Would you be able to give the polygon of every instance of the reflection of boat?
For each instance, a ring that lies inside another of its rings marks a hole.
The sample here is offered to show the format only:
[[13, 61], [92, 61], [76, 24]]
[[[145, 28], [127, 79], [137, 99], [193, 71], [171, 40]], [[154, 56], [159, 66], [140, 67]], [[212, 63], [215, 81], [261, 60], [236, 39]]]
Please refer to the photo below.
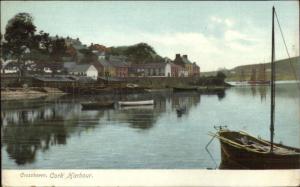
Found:
[[198, 88], [196, 87], [174, 87], [173, 90], [175, 92], [190, 91], [198, 91]]
[[83, 110], [96, 109], [106, 108], [110, 108], [114, 107], [114, 102], [88, 102], [86, 103], [81, 103], [82, 107]]
[[242, 132], [232, 131], [225, 129], [220, 128], [218, 132], [212, 136], [219, 138], [221, 145], [221, 151], [222, 163], [235, 163], [235, 165], [243, 166], [240, 168], [253, 169], [300, 169], [300, 149], [287, 146], [279, 144], [273, 143], [274, 129], [274, 122], [275, 100], [275, 67], [274, 60], [275, 56], [274, 35], [274, 23], [275, 9], [273, 6], [272, 27], [272, 48], [271, 71], [271, 119], [270, 132], [271, 136], [269, 141], [264, 140], [255, 138], [246, 133]]
[[119, 109], [124, 110], [129, 110], [133, 109], [136, 110], [134, 109], [139, 110], [153, 110], [154, 109], [154, 105], [134, 105], [130, 106], [123, 106]]
[[185, 113], [187, 109], [186, 106], [184, 106], [176, 108], [176, 112], [179, 114], [181, 114]]
[[117, 103], [121, 106], [130, 106], [145, 105], [152, 105], [154, 104], [154, 100], [143, 100], [141, 101], [120, 101]]

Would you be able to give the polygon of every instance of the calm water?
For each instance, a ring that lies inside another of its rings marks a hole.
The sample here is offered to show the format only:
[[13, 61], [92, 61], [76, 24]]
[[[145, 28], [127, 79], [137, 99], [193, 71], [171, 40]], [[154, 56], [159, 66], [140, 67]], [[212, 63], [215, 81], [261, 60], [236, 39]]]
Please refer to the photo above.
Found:
[[[213, 125], [225, 125], [234, 130], [244, 130], [254, 135], [269, 139], [270, 88], [266, 86], [259, 87], [239, 87], [228, 89], [223, 93], [207, 95], [196, 93], [156, 93], [114, 96], [110, 95], [93, 97], [89, 96], [76, 97], [64, 96], [59, 98], [51, 97], [33, 100], [1, 102], [2, 167], [6, 169], [37, 169], [56, 168], [75, 169], [79, 168], [86, 169], [122, 168], [126, 169], [133, 168], [156, 168], [160, 169], [187, 168], [217, 168], [220, 162], [220, 146], [218, 141], [214, 140], [210, 145], [207, 152], [205, 148], [211, 137], [207, 135], [210, 131], [214, 132]], [[300, 110], [299, 91], [295, 84], [277, 85], [276, 106], [275, 141], [300, 148]], [[88, 100], [131, 99], [155, 99], [155, 107], [121, 108], [90, 111], [82, 111], [80, 103]], [[180, 116], [176, 115], [176, 105], [187, 105], [187, 113]]]

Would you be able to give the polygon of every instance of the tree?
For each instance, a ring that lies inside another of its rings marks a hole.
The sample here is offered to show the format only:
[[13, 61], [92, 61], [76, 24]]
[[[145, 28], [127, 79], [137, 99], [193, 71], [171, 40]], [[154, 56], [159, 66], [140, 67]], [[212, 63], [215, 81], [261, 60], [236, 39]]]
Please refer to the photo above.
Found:
[[126, 49], [125, 52], [126, 56], [128, 56], [130, 60], [134, 63], [146, 63], [144, 62], [153, 60], [154, 56], [156, 56], [156, 53], [152, 47], [145, 43], [139, 43], [139, 44], [128, 47], [127, 51]]
[[226, 76], [222, 71], [218, 71], [216, 76], [218, 76], [216, 77], [220, 79], [223, 80], [227, 77]]
[[16, 64], [19, 71], [19, 79], [20, 81], [20, 77], [24, 76], [26, 72], [26, 63], [24, 57], [25, 55], [29, 53], [33, 45], [33, 40], [34, 34], [36, 30], [36, 26], [33, 23], [33, 19], [31, 15], [27, 13], [17, 13], [13, 18], [9, 20], [7, 25], [4, 37], [7, 42], [5, 47], [7, 48], [11, 57], [17, 60], [17, 64]]
[[98, 58], [97, 57], [92, 51], [91, 49], [81, 49], [78, 51], [84, 55], [84, 56], [82, 60], [79, 62], [84, 63], [90, 63], [97, 62]]

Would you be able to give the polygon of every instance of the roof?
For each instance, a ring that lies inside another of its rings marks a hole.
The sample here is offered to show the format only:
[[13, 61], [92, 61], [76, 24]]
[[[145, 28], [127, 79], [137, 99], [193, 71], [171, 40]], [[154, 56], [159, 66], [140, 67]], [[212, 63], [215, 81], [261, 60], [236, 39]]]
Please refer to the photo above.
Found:
[[186, 58], [182, 57], [182, 61], [186, 64], [192, 64], [192, 62]]
[[128, 67], [128, 64], [126, 62], [124, 57], [118, 56], [110, 56], [109, 61], [109, 63], [113, 65], [115, 67]]
[[63, 65], [63, 67], [69, 70], [70, 69], [76, 65], [76, 62], [64, 62]]
[[98, 60], [101, 65], [105, 67], [109, 67], [113, 65], [111, 64], [105, 59], [100, 59]]
[[70, 69], [69, 71], [72, 72], [85, 72], [92, 66], [94, 65], [88, 64], [77, 64], [71, 68]]

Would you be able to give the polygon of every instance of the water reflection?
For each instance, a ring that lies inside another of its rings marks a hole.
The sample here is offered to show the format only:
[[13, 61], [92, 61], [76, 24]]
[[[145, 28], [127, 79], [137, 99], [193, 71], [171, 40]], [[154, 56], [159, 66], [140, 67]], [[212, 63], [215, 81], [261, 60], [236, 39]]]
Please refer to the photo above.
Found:
[[114, 110], [108, 110], [82, 111], [80, 102], [88, 100], [114, 100], [121, 99], [114, 96], [89, 96], [74, 98], [66, 96], [59, 98], [46, 98], [31, 100], [1, 102], [1, 119], [2, 143], [10, 159], [14, 160], [16, 164], [21, 165], [34, 162], [38, 150], [44, 152], [48, 150], [51, 146], [67, 144], [67, 139], [74, 134], [80, 134], [85, 129], [93, 129], [104, 124], [119, 125], [127, 124], [129, 128], [139, 129], [143, 131], [153, 128], [160, 116], [167, 112], [176, 112], [175, 110], [178, 105], [183, 105], [187, 106], [187, 110], [197, 106], [200, 102], [200, 94], [196, 93], [184, 93], [168, 94], [165, 93], [161, 94], [142, 94], [138, 95], [134, 94], [125, 96], [117, 96], [129, 99], [135, 99], [154, 98], [155, 102], [155, 106], [127, 107], [121, 107]]
[[245, 96], [250, 94], [250, 92], [252, 96], [255, 97], [258, 95], [260, 96], [261, 101], [265, 101], [266, 99], [269, 87], [268, 85], [261, 85], [259, 86], [253, 86], [241, 87], [237, 87], [236, 89], [236, 93], [240, 94], [238, 95], [243, 95]]

